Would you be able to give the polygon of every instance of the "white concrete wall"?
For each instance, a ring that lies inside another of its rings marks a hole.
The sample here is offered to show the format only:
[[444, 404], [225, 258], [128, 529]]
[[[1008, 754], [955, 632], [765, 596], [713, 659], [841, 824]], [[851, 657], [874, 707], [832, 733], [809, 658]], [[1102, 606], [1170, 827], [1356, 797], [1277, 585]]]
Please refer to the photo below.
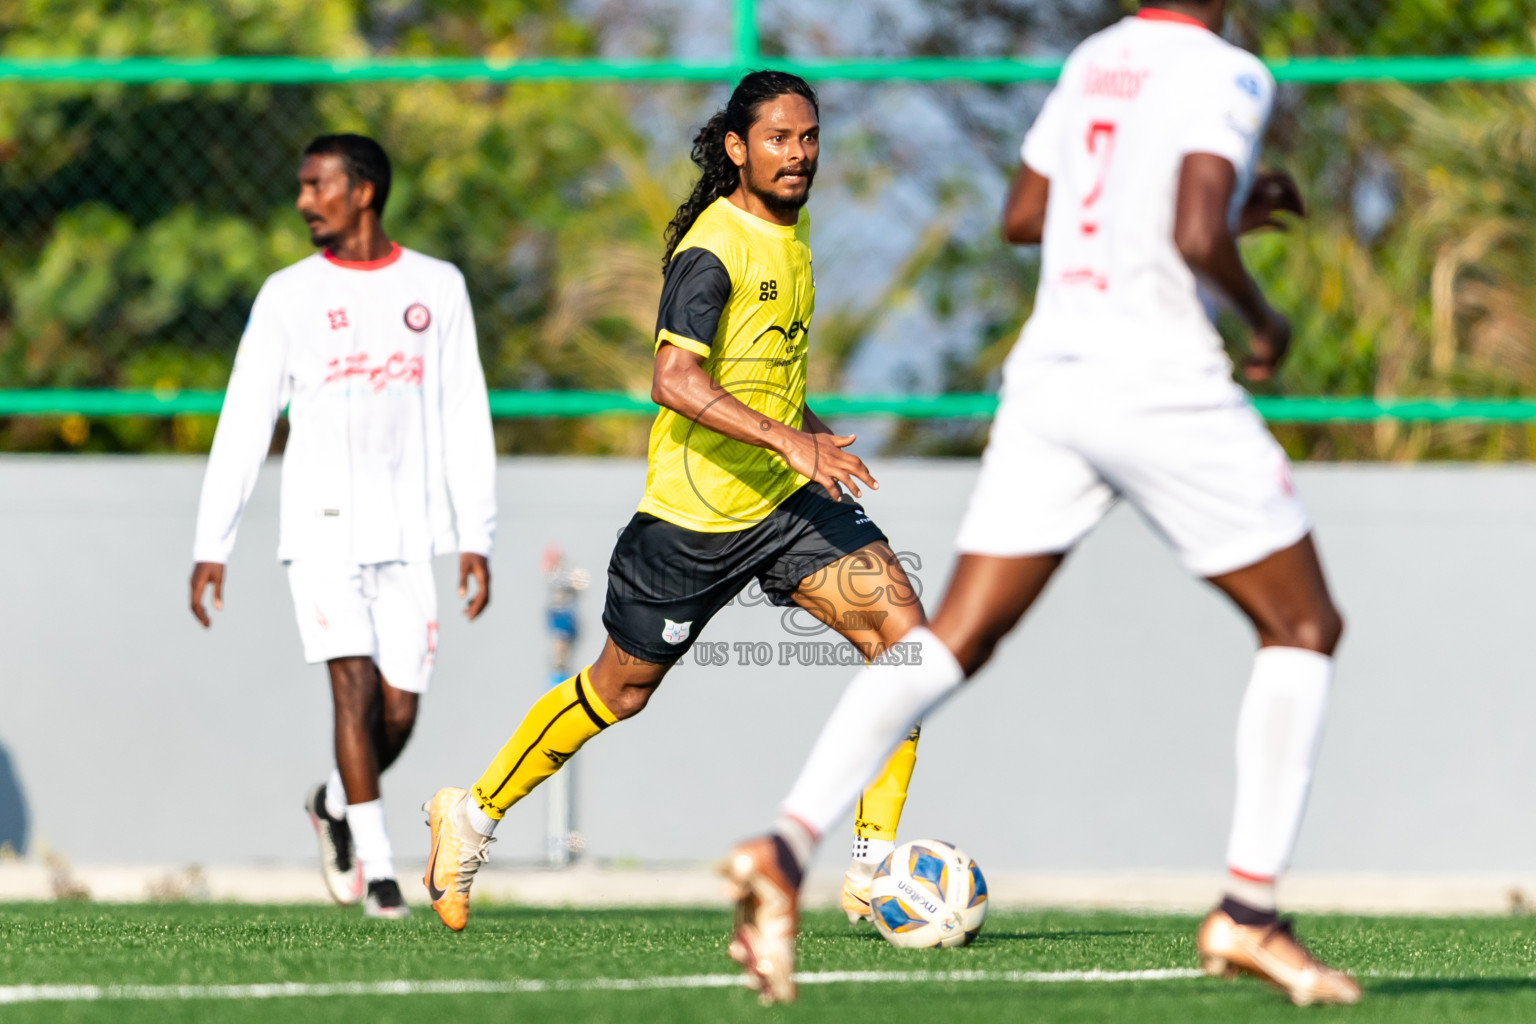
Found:
[[[0, 457], [0, 738], [25, 801], [34, 848], [40, 839], [79, 863], [247, 864], [304, 862], [312, 853], [301, 797], [328, 770], [330, 713], [323, 668], [303, 666], [285, 579], [275, 559], [276, 465], [267, 467], [230, 566], [225, 611], [205, 634], [185, 608], [200, 460]], [[1536, 673], [1536, 469], [1316, 467], [1297, 472], [1348, 624], [1332, 716], [1296, 867], [1313, 871], [1466, 872], [1529, 870], [1535, 857]], [[1136, 516], [1122, 508], [1086, 543], [983, 677], [928, 724], [904, 834], [952, 837], [992, 870], [1207, 870], [1220, 867], [1229, 807], [1233, 723], [1252, 647], [1244, 622], [1203, 584], [1188, 580]], [[690, 662], [675, 670], [646, 714], [603, 735], [577, 758], [583, 827], [596, 857], [701, 861], [767, 821], [848, 674], [846, 669], [704, 668]], [[599, 579], [582, 607], [587, 655], [600, 645], [601, 580], [613, 540], [639, 498], [644, 468], [638, 462], [519, 459], [502, 463], [494, 603], [483, 622], [467, 626], [452, 610], [448, 559], [439, 566], [444, 606], [439, 673], [412, 744], [384, 787], [398, 856], [410, 862], [426, 855], [417, 804], [438, 785], [470, 783], [545, 684], [539, 553], [553, 540]], [[975, 463], [900, 461], [875, 465], [884, 486], [868, 506], [899, 549], [917, 553], [929, 601], [942, 590]], [[790, 640], [773, 608], [729, 607], [704, 635], [709, 641]], [[543, 801], [536, 796], [511, 814], [496, 859], [533, 859], [542, 848]], [[16, 815], [0, 777], [0, 841]]]

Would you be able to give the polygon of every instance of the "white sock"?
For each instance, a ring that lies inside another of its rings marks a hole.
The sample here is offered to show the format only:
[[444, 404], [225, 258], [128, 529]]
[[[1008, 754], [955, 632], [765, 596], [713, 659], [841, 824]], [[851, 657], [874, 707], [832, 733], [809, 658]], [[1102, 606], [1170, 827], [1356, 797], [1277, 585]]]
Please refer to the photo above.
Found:
[[334, 820], [340, 821], [345, 818], [347, 807], [346, 794], [339, 770], [333, 769], [326, 786], [324, 802], [326, 814]]
[[347, 805], [346, 818], [350, 829], [355, 851], [361, 863], [365, 879], [371, 881], [395, 878], [395, 873], [392, 858], [392, 848], [385, 828], [383, 803], [381, 798], [369, 802]]
[[466, 797], [466, 815], [471, 828], [478, 834], [485, 837], [493, 836], [499, 821], [486, 815], [474, 799]]
[[791, 815], [781, 814], [770, 831], [783, 840], [788, 847], [798, 868], [803, 872], [808, 866], [815, 852], [819, 837], [805, 822]]
[[1225, 895], [1254, 910], [1272, 912], [1277, 909], [1276, 884], [1274, 879], [1265, 880], [1252, 878], [1229, 872], [1225, 889]]
[[817, 840], [849, 811], [866, 785], [875, 777], [897, 745], [905, 739], [916, 722], [923, 718], [965, 680], [963, 671], [948, 648], [925, 626], [907, 632], [898, 648], [912, 655], [899, 664], [880, 659], [860, 670], [842, 696], [817, 739], [797, 781], [782, 806], [783, 814], [804, 824]]
[[1271, 902], [1273, 881], [1288, 865], [1302, 821], [1323, 728], [1334, 659], [1304, 648], [1265, 647], [1258, 651], [1237, 724], [1236, 767], [1236, 797], [1227, 860], [1235, 880], [1253, 883], [1249, 898], [1262, 898], [1265, 885]]
[[855, 835], [851, 853], [852, 860], [877, 866], [894, 851], [896, 845], [894, 840], [868, 838]]

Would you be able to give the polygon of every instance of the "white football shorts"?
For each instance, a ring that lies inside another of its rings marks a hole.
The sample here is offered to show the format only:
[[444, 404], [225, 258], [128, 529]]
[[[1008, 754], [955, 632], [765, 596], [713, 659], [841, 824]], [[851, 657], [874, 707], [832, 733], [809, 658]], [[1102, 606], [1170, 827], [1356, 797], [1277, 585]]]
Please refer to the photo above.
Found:
[[1248, 567], [1300, 541], [1310, 530], [1308, 517], [1292, 486], [1289, 461], [1242, 390], [1224, 375], [1137, 374], [1130, 370], [1112, 371], [1087, 360], [1026, 364], [1010, 374], [983, 459], [981, 472], [956, 542], [959, 552], [1007, 557], [1064, 552], [1073, 548], [1123, 496], [1165, 537], [1189, 572], [1205, 578]]
[[438, 633], [437, 600], [431, 562], [393, 562], [364, 565], [297, 560], [285, 562], [307, 663], [315, 664], [342, 657], [371, 656], [386, 681], [395, 688], [422, 694], [427, 690], [434, 668]]

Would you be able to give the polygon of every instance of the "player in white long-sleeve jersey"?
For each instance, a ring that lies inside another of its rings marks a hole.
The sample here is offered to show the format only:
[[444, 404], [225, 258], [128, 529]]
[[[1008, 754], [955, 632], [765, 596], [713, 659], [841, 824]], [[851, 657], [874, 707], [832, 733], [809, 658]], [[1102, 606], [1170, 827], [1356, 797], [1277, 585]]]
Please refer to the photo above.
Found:
[[297, 205], [320, 252], [270, 276], [258, 294], [236, 356], [203, 484], [194, 548], [190, 609], [206, 628], [204, 593], [212, 585], [214, 608], [221, 608], [225, 565], [279, 414], [287, 406], [290, 428], [283, 459], [278, 558], [286, 565], [306, 661], [328, 665], [335, 710], [335, 769], [305, 802], [320, 841], [322, 870], [333, 899], [346, 906], [362, 900], [369, 917], [406, 917], [384, 822], [379, 776], [403, 751], [433, 672], [439, 628], [431, 558], [459, 551], [459, 592], [473, 621], [490, 600], [488, 560], [495, 526], [494, 441], [470, 301], [458, 268], [390, 242], [380, 223], [391, 180], [388, 158], [376, 141], [355, 134], [318, 137], [304, 152]]
[[1188, 570], [1220, 588], [1252, 620], [1260, 645], [1237, 724], [1237, 779], [1226, 894], [1196, 935], [1202, 965], [1213, 975], [1251, 973], [1271, 982], [1296, 1002], [1356, 1002], [1359, 985], [1311, 956], [1276, 912], [1275, 881], [1290, 858], [1309, 789], [1342, 622], [1329, 596], [1304, 509], [1292, 491], [1287, 460], [1236, 383], [1201, 292], [1225, 300], [1251, 327], [1249, 378], [1268, 378], [1286, 351], [1290, 331], [1244, 269], [1234, 236], [1301, 205], [1289, 178], [1267, 174], [1253, 190], [1259, 146], [1272, 104], [1274, 81], [1262, 62], [1218, 37], [1227, 0], [1153, 3], [1084, 42], [1073, 53], [1022, 147], [1022, 163], [1004, 213], [1004, 233], [1011, 242], [1044, 246], [1036, 307], [1006, 365], [1001, 403], [957, 545], [961, 555], [937, 615], [904, 637], [924, 651], [920, 664], [873, 664], [856, 678], [832, 714], [768, 837], [741, 844], [725, 864], [741, 898], [733, 952], [768, 1000], [791, 998], [800, 867], [911, 726], [979, 669], [1040, 593], [1065, 556], [1121, 497], [1135, 505], [1171, 544]]

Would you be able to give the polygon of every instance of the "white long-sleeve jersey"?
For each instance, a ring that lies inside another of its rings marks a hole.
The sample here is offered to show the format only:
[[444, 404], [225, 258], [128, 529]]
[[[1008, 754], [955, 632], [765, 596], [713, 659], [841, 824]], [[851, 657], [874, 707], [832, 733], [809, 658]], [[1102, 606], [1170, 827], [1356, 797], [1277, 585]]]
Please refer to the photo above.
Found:
[[279, 413], [288, 405], [290, 430], [283, 460], [278, 558], [365, 564], [422, 560], [454, 550], [490, 555], [495, 523], [495, 455], [488, 400], [471, 309], [462, 273], [451, 264], [397, 246], [383, 259], [359, 264], [317, 253], [270, 276], [259, 291], [238, 350], [209, 459], [199, 507], [194, 560], [226, 563]]

